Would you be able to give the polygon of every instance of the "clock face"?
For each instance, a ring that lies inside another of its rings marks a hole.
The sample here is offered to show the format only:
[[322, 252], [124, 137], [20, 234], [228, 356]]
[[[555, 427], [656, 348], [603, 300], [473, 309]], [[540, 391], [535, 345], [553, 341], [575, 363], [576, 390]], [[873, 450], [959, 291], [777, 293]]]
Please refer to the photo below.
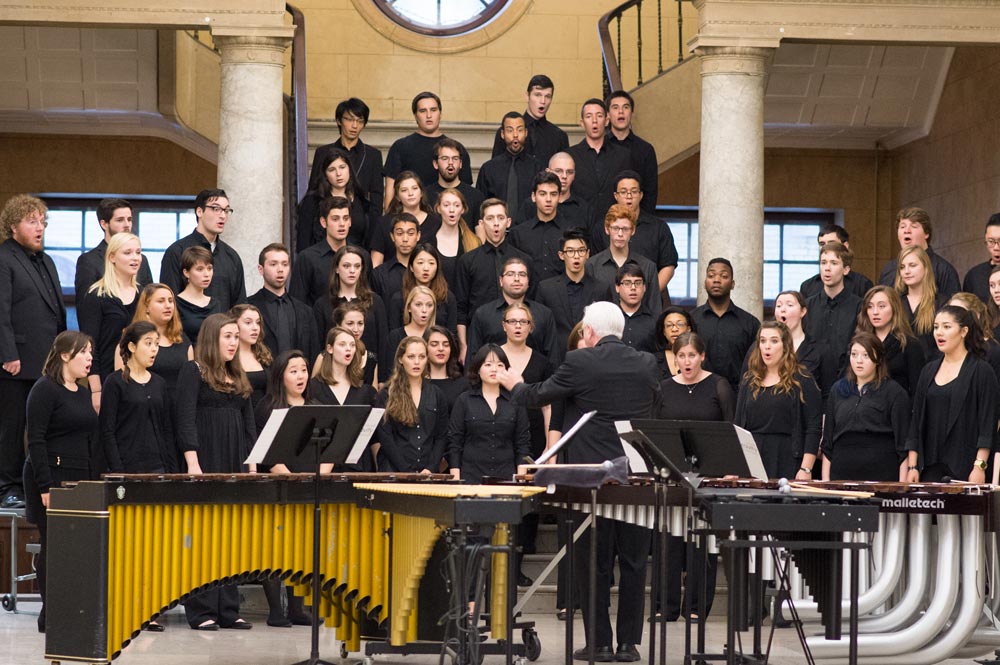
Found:
[[454, 36], [473, 31], [491, 21], [509, 4], [510, 0], [374, 0], [380, 9], [396, 23], [410, 30], [421, 34], [435, 36]]

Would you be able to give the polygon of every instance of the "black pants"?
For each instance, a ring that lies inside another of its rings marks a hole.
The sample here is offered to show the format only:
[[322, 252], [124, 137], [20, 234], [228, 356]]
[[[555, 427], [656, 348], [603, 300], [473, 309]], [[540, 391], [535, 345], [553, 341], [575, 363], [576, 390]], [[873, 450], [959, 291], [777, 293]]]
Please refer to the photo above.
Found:
[[22, 475], [25, 459], [25, 411], [27, 398], [34, 380], [0, 379], [0, 499], [11, 493], [21, 494], [23, 488]]
[[232, 584], [219, 586], [198, 594], [193, 595], [184, 601], [184, 606], [186, 618], [190, 626], [194, 628], [209, 620], [215, 621], [221, 626], [229, 626], [235, 623], [239, 616], [239, 595], [237, 586]]
[[[703, 569], [702, 563], [703, 551], [697, 547], [692, 550], [694, 554], [693, 560], [687, 559], [687, 545], [682, 537], [668, 536], [666, 598], [661, 610], [668, 620], [675, 620], [683, 613], [689, 612], [705, 618], [710, 614], [714, 598], [717, 574], [718, 554], [708, 554], [707, 569]], [[703, 576], [707, 585], [705, 608], [700, 607], [698, 599]], [[687, 573], [685, 583], [682, 585], [682, 579], [685, 569]], [[682, 586], [685, 592], [682, 601]]]
[[24, 489], [26, 506], [26, 520], [38, 526], [40, 551], [35, 560], [36, 579], [42, 601], [43, 612], [46, 595], [46, 562], [47, 540], [47, 512], [41, 500], [41, 494], [34, 477], [34, 472], [31, 462], [22, 464], [22, 481]]
[[617, 556], [620, 570], [619, 583], [619, 601], [616, 625], [618, 644], [641, 644], [645, 605], [645, 580], [651, 533], [649, 529], [598, 517], [596, 524], [597, 540], [597, 564], [594, 579], [596, 592], [595, 625], [589, 626], [589, 605], [590, 569], [589, 560], [591, 529], [585, 530], [576, 546], [576, 585], [581, 607], [588, 644], [593, 640], [595, 647], [613, 647], [614, 643], [609, 613], [611, 580], [614, 561]]

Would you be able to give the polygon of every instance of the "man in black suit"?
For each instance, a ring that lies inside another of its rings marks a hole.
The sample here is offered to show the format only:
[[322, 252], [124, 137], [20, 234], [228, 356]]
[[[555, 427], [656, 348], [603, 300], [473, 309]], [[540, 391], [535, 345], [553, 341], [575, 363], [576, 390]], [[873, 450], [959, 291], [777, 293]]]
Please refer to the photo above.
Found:
[[483, 164], [480, 168], [475, 188], [486, 198], [498, 198], [506, 201], [512, 217], [512, 223], [516, 225], [523, 221], [520, 215], [520, 206], [528, 200], [533, 188], [535, 176], [544, 167], [525, 148], [527, 133], [524, 118], [516, 112], [509, 112], [502, 118], [502, 134], [506, 150]]
[[581, 111], [581, 125], [585, 131], [585, 138], [579, 143], [569, 148], [568, 152], [575, 162], [574, 192], [584, 200], [589, 207], [589, 227], [593, 227], [595, 223], [603, 222], [604, 216], [609, 208], [614, 202], [613, 189], [615, 177], [622, 171], [632, 169], [629, 151], [607, 138], [605, 133], [608, 125], [607, 107], [601, 99], [592, 98], [583, 103]]
[[347, 152], [355, 177], [356, 184], [360, 192], [371, 205], [369, 224], [369, 228], [373, 228], [381, 213], [384, 196], [383, 159], [381, 152], [376, 148], [361, 142], [360, 135], [369, 121], [370, 109], [364, 101], [355, 97], [340, 102], [335, 109], [335, 116], [340, 135], [334, 143], [318, 147], [314, 153], [309, 182], [315, 182], [319, 180], [321, 166], [326, 155], [335, 147]]
[[320, 337], [315, 328], [315, 319], [312, 309], [289, 295], [286, 288], [290, 271], [290, 257], [287, 248], [279, 243], [272, 243], [263, 248], [258, 257], [258, 270], [264, 281], [264, 287], [248, 298], [248, 302], [260, 309], [264, 327], [264, 341], [274, 356], [292, 349], [302, 350], [311, 364], [319, 351], [318, 346]]
[[[134, 209], [129, 201], [119, 198], [106, 198], [99, 202], [96, 212], [99, 223], [104, 233], [104, 238], [95, 248], [80, 255], [76, 264], [75, 281], [75, 295], [78, 303], [94, 283], [103, 277], [107, 243], [113, 235], [123, 232], [131, 234], [133, 226]], [[146, 257], [142, 256], [137, 279], [139, 285], [144, 286], [153, 282], [150, 268]]]
[[572, 328], [582, 319], [584, 308], [588, 305], [599, 300], [612, 301], [612, 295], [610, 286], [585, 273], [585, 267], [589, 252], [583, 231], [575, 228], [564, 232], [558, 255], [564, 266], [564, 274], [549, 278], [541, 282], [538, 288], [536, 300], [551, 309], [556, 327], [557, 347], [557, 356], [552, 362], [560, 362], [565, 354], [567, 339]]
[[46, 358], [56, 336], [66, 329], [66, 311], [63, 303], [59, 276], [52, 259], [43, 252], [47, 207], [43, 201], [28, 195], [16, 195], [7, 201], [0, 214], [0, 302], [0, 446], [0, 508], [24, 507], [22, 474], [25, 457], [25, 411], [28, 394], [35, 381], [40, 378]]
[[[564, 426], [568, 427], [584, 413], [596, 410], [596, 415], [582, 427], [566, 450], [567, 463], [598, 463], [622, 457], [625, 452], [615, 427], [615, 421], [651, 417], [659, 396], [658, 371], [655, 357], [629, 347], [620, 340], [625, 324], [621, 310], [613, 303], [597, 302], [586, 307], [583, 318], [583, 339], [586, 348], [570, 351], [553, 375], [542, 383], [524, 385], [521, 376], [503, 369], [497, 376], [518, 403], [528, 406], [540, 406], [563, 400], [566, 411]], [[611, 520], [597, 518], [598, 559], [595, 577], [597, 594], [596, 625], [588, 625], [588, 529], [577, 545], [580, 594], [588, 644], [594, 644], [596, 661], [636, 661], [640, 658], [636, 645], [641, 641], [645, 596], [645, 570], [651, 531], [632, 525], [619, 525]], [[613, 638], [609, 614], [611, 561], [617, 549], [620, 568], [617, 626], [618, 648], [612, 652]], [[574, 658], [586, 660], [589, 652], [584, 648], [574, 652]]]

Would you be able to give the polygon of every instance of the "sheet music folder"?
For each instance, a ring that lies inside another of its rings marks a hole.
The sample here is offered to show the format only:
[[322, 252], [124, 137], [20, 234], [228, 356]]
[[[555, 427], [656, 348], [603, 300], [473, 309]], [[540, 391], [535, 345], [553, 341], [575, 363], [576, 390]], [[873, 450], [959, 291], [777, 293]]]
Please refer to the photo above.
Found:
[[752, 477], [762, 479], [767, 478], [759, 453], [749, 433], [727, 422], [715, 421], [645, 420], [630, 420], [634, 431], [621, 436], [634, 445], [647, 461], [651, 469], [666, 470], [677, 479], [682, 481], [700, 477], [721, 477], [729, 475], [744, 478]]
[[[267, 464], [284, 464], [289, 467], [310, 468], [315, 467], [317, 452], [314, 446], [319, 445], [319, 462], [337, 464], [356, 463], [373, 435], [379, 419], [384, 410], [363, 406], [306, 405], [274, 410], [262, 431], [246, 463]], [[313, 442], [313, 434], [318, 430], [321, 434], [321, 440]]]

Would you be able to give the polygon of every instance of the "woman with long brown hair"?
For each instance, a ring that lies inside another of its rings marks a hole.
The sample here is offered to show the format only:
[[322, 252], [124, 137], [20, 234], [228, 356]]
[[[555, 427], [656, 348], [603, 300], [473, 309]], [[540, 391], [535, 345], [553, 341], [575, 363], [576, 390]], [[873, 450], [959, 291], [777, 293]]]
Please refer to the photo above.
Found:
[[[194, 360], [181, 369], [177, 387], [177, 440], [189, 474], [216, 473], [239, 473], [247, 470], [243, 464], [256, 437], [256, 425], [250, 399], [252, 389], [239, 360], [239, 326], [236, 320], [226, 314], [212, 314], [205, 319], [200, 331]], [[190, 597], [185, 603], [185, 612], [191, 629], [213, 631], [220, 628], [247, 629], [253, 627], [239, 616], [239, 596], [235, 585], [223, 585]]]
[[368, 229], [367, 212], [370, 206], [357, 185], [354, 171], [348, 154], [340, 148], [335, 147], [330, 149], [321, 161], [320, 168], [310, 182], [307, 192], [299, 203], [297, 211], [296, 251], [300, 252], [307, 247], [322, 240], [324, 236], [324, 229], [320, 224], [320, 205], [323, 199], [336, 196], [345, 198], [350, 204], [351, 225], [347, 241], [352, 244], [362, 245], [366, 243]]
[[889, 286], [878, 285], [871, 288], [864, 296], [858, 318], [856, 333], [865, 332], [874, 334], [882, 343], [889, 376], [901, 386], [911, 397], [925, 361], [925, 349], [918, 339], [914, 336], [899, 293]]
[[425, 185], [421, 181], [418, 175], [412, 171], [401, 171], [394, 181], [393, 196], [385, 214], [379, 221], [371, 238], [371, 259], [373, 268], [382, 264], [386, 257], [393, 255], [395, 250], [391, 237], [392, 219], [400, 213], [409, 213], [417, 219], [420, 242], [432, 242], [441, 223], [439, 215], [433, 211], [427, 200]]
[[752, 432], [769, 478], [811, 479], [820, 440], [822, 416], [822, 398], [815, 381], [797, 361], [790, 332], [784, 323], [771, 320], [763, 323], [758, 333], [757, 346], [751, 353], [747, 371], [742, 378], [739, 388], [734, 423]]
[[[194, 358], [192, 343], [183, 332], [173, 292], [168, 286], [160, 283], [155, 283], [144, 286], [141, 292], [132, 322], [149, 321], [155, 325], [158, 333], [159, 351], [150, 370], [165, 380], [168, 393], [172, 393], [179, 373], [184, 364]], [[121, 355], [116, 360], [116, 369], [122, 369]]]
[[385, 407], [385, 413], [376, 435], [379, 444], [379, 470], [415, 473], [437, 473], [445, 450], [449, 414], [447, 404], [441, 391], [427, 379], [427, 344], [423, 338], [411, 336], [403, 339], [398, 346], [393, 359], [393, 371], [386, 388], [379, 392], [379, 400]]

